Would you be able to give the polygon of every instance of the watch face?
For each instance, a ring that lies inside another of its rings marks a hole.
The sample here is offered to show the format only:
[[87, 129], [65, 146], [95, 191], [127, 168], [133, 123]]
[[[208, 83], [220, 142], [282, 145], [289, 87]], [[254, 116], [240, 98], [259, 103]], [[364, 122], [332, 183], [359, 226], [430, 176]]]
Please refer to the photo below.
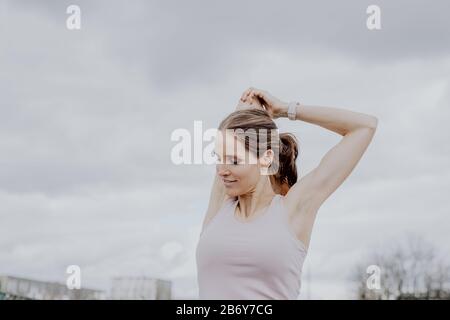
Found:
[[296, 103], [292, 103], [292, 101], [289, 105], [288, 110], [288, 118], [292, 120], [295, 120], [296, 114]]

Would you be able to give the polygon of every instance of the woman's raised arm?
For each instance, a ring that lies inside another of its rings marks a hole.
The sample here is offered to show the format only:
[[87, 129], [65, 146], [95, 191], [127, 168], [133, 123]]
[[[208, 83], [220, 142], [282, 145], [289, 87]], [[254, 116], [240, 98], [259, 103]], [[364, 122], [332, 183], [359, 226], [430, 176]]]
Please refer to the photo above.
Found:
[[[285, 203], [290, 213], [294, 227], [300, 239], [308, 246], [315, 218], [319, 208], [326, 199], [340, 186], [353, 170], [365, 152], [373, 137], [379, 120], [373, 116], [344, 109], [296, 104], [296, 119], [320, 126], [344, 136], [340, 142], [330, 149], [321, 160], [318, 166], [294, 184], [285, 196]], [[264, 100], [263, 106], [272, 114], [274, 118], [287, 117], [288, 104], [272, 96], [266, 91], [250, 88], [246, 96], [256, 96]]]
[[201, 234], [207, 224], [216, 214], [222, 205], [227, 196], [225, 191], [225, 187], [220, 179], [217, 174], [215, 174], [213, 183], [211, 189], [208, 207], [203, 221], [202, 229]]

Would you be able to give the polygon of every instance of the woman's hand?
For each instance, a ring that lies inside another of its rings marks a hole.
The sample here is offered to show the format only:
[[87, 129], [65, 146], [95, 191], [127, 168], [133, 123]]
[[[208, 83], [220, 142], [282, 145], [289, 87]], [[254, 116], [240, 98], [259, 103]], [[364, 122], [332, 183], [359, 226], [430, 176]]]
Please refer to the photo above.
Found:
[[240, 100], [238, 103], [237, 107], [236, 105], [236, 110], [252, 109], [253, 108], [265, 110], [265, 109], [261, 104], [253, 102], [253, 103], [248, 102], [244, 102]]
[[255, 97], [251, 96], [253, 97], [247, 97], [244, 101], [242, 98], [240, 99], [236, 108], [236, 110], [252, 109], [253, 108], [265, 110], [260, 101], [260, 100]]
[[287, 114], [287, 109], [288, 103], [284, 102], [268, 93], [267, 91], [251, 87], [245, 91], [242, 95], [240, 100], [243, 104], [247, 104], [254, 103], [251, 105], [256, 105], [266, 110], [270, 115], [274, 119], [288, 115]]

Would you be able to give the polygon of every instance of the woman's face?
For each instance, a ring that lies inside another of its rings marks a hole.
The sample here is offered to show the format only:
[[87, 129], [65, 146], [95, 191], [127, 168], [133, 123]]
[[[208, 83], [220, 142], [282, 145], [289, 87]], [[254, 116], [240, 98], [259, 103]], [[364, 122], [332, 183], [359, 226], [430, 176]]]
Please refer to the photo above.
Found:
[[215, 154], [217, 162], [216, 167], [216, 171], [218, 175], [225, 187], [226, 193], [230, 196], [236, 196], [248, 193], [254, 190], [261, 176], [261, 165], [263, 165], [253, 152], [250, 152], [245, 149], [244, 143], [236, 138], [228, 132], [224, 134], [222, 131], [218, 131], [215, 143]]

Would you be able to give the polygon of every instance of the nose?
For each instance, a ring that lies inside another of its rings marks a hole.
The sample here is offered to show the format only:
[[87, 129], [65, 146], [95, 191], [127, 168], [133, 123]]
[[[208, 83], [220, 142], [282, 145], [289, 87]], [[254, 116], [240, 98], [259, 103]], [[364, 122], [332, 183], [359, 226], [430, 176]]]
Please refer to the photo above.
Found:
[[216, 167], [217, 174], [222, 177], [230, 175], [231, 173], [227, 166], [228, 165], [222, 164], [217, 164]]

